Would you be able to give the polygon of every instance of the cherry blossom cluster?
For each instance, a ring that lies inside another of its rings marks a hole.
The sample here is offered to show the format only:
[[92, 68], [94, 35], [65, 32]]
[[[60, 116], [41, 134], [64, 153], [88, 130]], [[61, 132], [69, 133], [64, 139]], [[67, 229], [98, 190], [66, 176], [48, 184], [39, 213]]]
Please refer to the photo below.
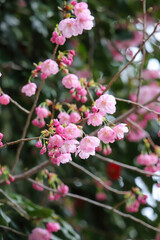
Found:
[[32, 233], [30, 234], [28, 239], [31, 240], [51, 240], [52, 238], [52, 233], [54, 232], [58, 232], [60, 230], [60, 226], [59, 223], [55, 222], [48, 222], [46, 225], [46, 229], [45, 229], [38, 227], [32, 230]]
[[141, 193], [140, 189], [138, 188], [132, 188], [132, 191], [130, 192], [125, 195], [126, 203], [126, 211], [129, 212], [138, 212], [140, 205], [141, 204], [146, 204], [146, 200], [148, 196]]
[[[151, 154], [145, 153], [141, 153], [137, 158], [137, 163], [141, 165], [144, 165], [145, 166], [144, 170], [150, 172], [154, 173], [155, 172], [159, 171], [160, 169], [160, 159], [158, 157], [155, 153], [149, 153]], [[146, 176], [150, 176], [149, 174]]]
[[93, 23], [94, 17], [92, 16], [87, 4], [83, 2], [77, 3], [74, 1], [73, 0], [70, 4], [70, 6], [73, 5], [72, 10], [71, 8], [72, 13], [76, 16], [74, 17], [76, 18], [70, 17], [70, 14], [66, 14], [66, 18], [60, 21], [59, 26], [58, 24], [58, 29], [62, 35], [63, 36], [66, 38], [70, 38], [73, 36], [78, 36], [78, 35], [83, 33], [83, 30], [91, 30], [93, 26]]
[[11, 182], [14, 182], [15, 178], [11, 175], [8, 167], [4, 166], [0, 166], [0, 175], [5, 181], [7, 185], [10, 185]]

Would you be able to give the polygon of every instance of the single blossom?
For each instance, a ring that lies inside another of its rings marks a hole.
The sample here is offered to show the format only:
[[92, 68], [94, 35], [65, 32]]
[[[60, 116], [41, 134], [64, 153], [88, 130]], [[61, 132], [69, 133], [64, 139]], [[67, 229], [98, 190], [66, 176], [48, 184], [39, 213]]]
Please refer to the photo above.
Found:
[[47, 117], [48, 116], [48, 112], [47, 108], [43, 107], [38, 107], [34, 110], [36, 110], [36, 113], [39, 119], [42, 119]]
[[60, 230], [60, 226], [59, 223], [55, 222], [48, 222], [46, 226], [48, 231], [51, 232], [57, 232]]
[[99, 201], [105, 201], [107, 197], [107, 195], [103, 192], [98, 192], [100, 193], [96, 193], [96, 199]]
[[31, 96], [35, 94], [37, 87], [35, 83], [29, 83], [25, 85], [24, 85], [21, 90], [21, 92], [25, 94], [25, 95], [30, 97]]
[[63, 153], [59, 155], [56, 160], [57, 160], [57, 164], [59, 167], [60, 163], [64, 164], [69, 162], [72, 161], [72, 158], [70, 153]]
[[96, 105], [97, 107], [102, 113], [103, 114], [105, 115], [106, 113], [111, 114], [113, 114], [116, 110], [116, 106], [115, 108], [116, 102], [116, 101], [114, 97], [114, 96], [107, 94], [103, 94], [103, 95], [99, 97], [96, 101]]
[[93, 28], [94, 24], [93, 22], [94, 18], [94, 17], [88, 14], [84, 13], [80, 13], [77, 17], [77, 24], [79, 28], [79, 34], [82, 34], [83, 30], [91, 30]]
[[58, 26], [59, 29], [62, 33], [65, 38], [71, 38], [73, 36], [77, 36], [79, 34], [78, 29], [77, 23], [76, 19], [72, 18], [68, 18], [61, 20]]
[[71, 123], [75, 123], [79, 121], [81, 118], [80, 114], [76, 112], [74, 112], [70, 114], [70, 121]]
[[36, 142], [35, 146], [38, 148], [42, 148], [42, 143], [40, 139], [39, 138], [38, 142]]
[[71, 123], [69, 123], [69, 124], [66, 128], [65, 126], [64, 133], [65, 137], [68, 139], [72, 139], [77, 138], [82, 136], [82, 132], [75, 124]]
[[90, 113], [87, 118], [88, 118], [87, 124], [90, 125], [90, 124], [94, 126], [98, 126], [102, 124], [103, 122], [103, 116], [99, 113]]
[[66, 185], [64, 184], [60, 184], [62, 185], [58, 186], [57, 190], [60, 195], [61, 193], [61, 196], [65, 197], [65, 196], [69, 191], [69, 187]]
[[40, 228], [37, 228], [33, 229], [31, 234], [29, 236], [29, 240], [50, 240], [52, 237], [52, 235], [48, 230]]
[[104, 126], [106, 127], [101, 128], [99, 132], [98, 133], [98, 138], [102, 141], [107, 144], [108, 143], [113, 143], [115, 141], [116, 135], [114, 129], [113, 131], [110, 127]]
[[95, 155], [95, 148], [99, 146], [100, 142], [100, 141], [97, 137], [88, 136], [84, 137], [81, 141], [80, 144], [76, 153], [76, 155], [79, 154], [80, 158], [85, 159], [86, 159], [91, 155]]
[[55, 41], [57, 45], [64, 45], [64, 44], [66, 40], [64, 36], [58, 36]]
[[63, 143], [63, 139], [61, 138], [62, 137], [57, 134], [55, 134], [55, 135], [50, 137], [49, 140], [49, 144], [51, 144], [53, 146], [58, 147], [62, 147]]
[[74, 74], [69, 74], [62, 79], [62, 84], [68, 89], [80, 87], [80, 83], [77, 76]]
[[0, 96], [0, 104], [5, 105], [9, 104], [10, 102], [10, 97], [6, 94], [2, 94], [4, 95]]
[[72, 153], [76, 152], [77, 146], [79, 143], [77, 140], [73, 139], [69, 140], [65, 140], [61, 148], [61, 153]]
[[64, 124], [68, 125], [70, 121], [70, 115], [65, 112], [60, 112], [58, 116], [59, 120], [60, 120], [60, 124]]
[[122, 123], [117, 125], [113, 128], [113, 132], [114, 131], [116, 135], [116, 139], [118, 140], [122, 140], [124, 137], [124, 133], [127, 133], [128, 132], [128, 128], [125, 126], [127, 125]]
[[81, 3], [77, 3], [74, 7], [74, 12], [75, 16], [77, 16], [82, 13], [84, 13], [88, 15], [90, 15], [90, 10], [88, 8], [88, 4], [84, 2], [79, 2]]
[[52, 74], [54, 75], [58, 73], [59, 70], [58, 65], [54, 60], [48, 59], [44, 61], [41, 65], [41, 78], [44, 79], [51, 75]]

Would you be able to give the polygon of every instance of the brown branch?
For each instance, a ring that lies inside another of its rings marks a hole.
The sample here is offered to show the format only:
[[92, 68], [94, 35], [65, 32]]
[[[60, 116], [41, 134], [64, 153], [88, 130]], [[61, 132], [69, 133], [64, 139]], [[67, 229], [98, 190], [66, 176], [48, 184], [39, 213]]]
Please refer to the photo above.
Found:
[[36, 140], [40, 138], [41, 137], [35, 137], [31, 138], [24, 138], [10, 142], [3, 144], [0, 148], [0, 149], [3, 148], [7, 147], [11, 145], [17, 144], [23, 141], [23, 142], [27, 141]]
[[26, 238], [27, 234], [22, 233], [12, 228], [2, 225], [0, 225], [0, 228], [2, 228], [6, 230], [8, 230], [22, 236], [25, 236]]
[[23, 107], [18, 103], [10, 97], [10, 101], [21, 110], [27, 114], [31, 113], [26, 109]]
[[138, 54], [143, 48], [144, 45], [156, 31], [159, 24], [159, 22], [158, 22], [155, 27], [152, 33], [148, 36], [140, 47], [139, 49], [132, 58], [120, 71], [115, 74], [115, 75], [109, 83], [103, 93], [107, 91], [117, 79], [124, 70], [131, 64]]
[[158, 115], [160, 114], [160, 112], [155, 111], [137, 102], [134, 102], [130, 100], [119, 98], [115, 97], [116, 100], [118, 101], [125, 102], [131, 104], [132, 104], [141, 108], [145, 109], [147, 111], [152, 112]]
[[156, 174], [151, 172], [145, 171], [134, 166], [128, 165], [117, 161], [109, 158], [107, 157], [101, 156], [101, 155], [96, 153], [95, 156], [96, 157], [99, 159], [104, 161], [107, 162], [116, 164], [122, 167], [133, 171], [136, 172], [147, 175], [147, 174], [150, 175], [160, 177], [160, 174]]
[[120, 191], [113, 188], [109, 186], [107, 186], [105, 182], [101, 179], [89, 171], [83, 167], [74, 162], [70, 162], [71, 165], [77, 168], [85, 173], [101, 184], [104, 188], [108, 190], [117, 194], [123, 195], [128, 193], [130, 191]]
[[[53, 164], [49, 161], [46, 161], [34, 167], [23, 173], [13, 176], [15, 180], [14, 180], [15, 182], [18, 181], [25, 179], [33, 175], [46, 167], [50, 165], [51, 165]], [[6, 181], [5, 180], [1, 180], [0, 182], [0, 186], [5, 185], [6, 183]]]
[[[29, 114], [27, 118], [27, 120], [25, 126], [23, 130], [22, 137], [21, 137], [22, 139], [25, 138], [25, 137], [27, 133], [28, 128], [30, 123], [31, 118], [37, 103], [39, 98], [40, 92], [42, 88], [45, 81], [45, 79], [42, 79], [41, 83], [36, 94], [34, 102]], [[11, 174], [13, 172], [15, 168], [18, 161], [19, 161], [19, 158], [24, 142], [23, 140], [21, 143], [20, 141], [19, 148], [18, 146], [16, 157], [11, 170]]]
[[[99, 207], [106, 208], [104, 209], [110, 210], [119, 215], [123, 217], [128, 218], [134, 221], [139, 223], [144, 226], [154, 231], [159, 232], [160, 232], [160, 229], [156, 228], [149, 224], [148, 224], [141, 220], [129, 214], [125, 213], [122, 212], [118, 210], [111, 206], [104, 204], [101, 203], [85, 197], [75, 194], [71, 193], [67, 193], [66, 196], [82, 200], [86, 202], [90, 203]], [[57, 191], [42, 184], [34, 181], [35, 180], [30, 179], [26, 179], [30, 182], [35, 183], [40, 186], [49, 191], [53, 192], [57, 192]]]
[[141, 78], [144, 63], [145, 59], [145, 43], [146, 27], [146, 0], [143, 0], [143, 55], [142, 60], [139, 71], [139, 75], [138, 80], [139, 82], [137, 90], [137, 100], [136, 98], [137, 103], [139, 102], [140, 90], [140, 88], [142, 84], [142, 76]]

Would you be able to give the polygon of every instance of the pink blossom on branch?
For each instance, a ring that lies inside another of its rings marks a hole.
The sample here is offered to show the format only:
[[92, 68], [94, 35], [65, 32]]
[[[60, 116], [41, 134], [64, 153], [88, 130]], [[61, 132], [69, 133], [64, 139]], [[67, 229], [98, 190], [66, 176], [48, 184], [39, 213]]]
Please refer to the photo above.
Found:
[[57, 74], [59, 70], [58, 65], [55, 61], [51, 59], [48, 59], [44, 61], [41, 65], [41, 79], [45, 79], [51, 75], [51, 74], [55, 75]]
[[101, 128], [99, 132], [98, 133], [98, 138], [103, 142], [107, 144], [108, 143], [112, 143], [114, 142], [116, 138], [116, 134], [114, 130], [113, 131], [110, 127], [104, 126], [106, 127]]
[[51, 232], [57, 232], [60, 230], [60, 226], [59, 223], [55, 222], [48, 222], [46, 226], [48, 231]]
[[62, 83], [67, 89], [76, 88], [80, 87], [80, 83], [77, 76], [73, 74], [69, 74], [62, 79]]
[[38, 107], [34, 110], [36, 110], [36, 113], [39, 119], [42, 119], [47, 117], [49, 112], [47, 109], [48, 108], [42, 107]]
[[114, 131], [116, 135], [116, 139], [118, 140], [122, 140], [124, 137], [124, 133], [127, 133], [128, 132], [128, 128], [125, 126], [127, 125], [122, 123], [117, 125], [113, 128], [113, 132]]
[[31, 96], [35, 94], [37, 87], [35, 83], [29, 83], [25, 85], [24, 85], [21, 90], [21, 92], [25, 94], [25, 95], [30, 97]]
[[101, 112], [105, 115], [106, 113], [111, 114], [113, 114], [116, 110], [116, 106], [115, 108], [116, 102], [116, 101], [114, 97], [114, 96], [107, 94], [103, 94], [103, 95], [99, 97], [96, 101], [96, 105], [97, 107], [100, 111]]
[[31, 234], [29, 236], [29, 240], [50, 240], [52, 237], [52, 235], [48, 230], [40, 228], [37, 228], [33, 229]]
[[99, 146], [100, 142], [100, 140], [96, 137], [87, 136], [85, 137], [81, 140], [80, 144], [76, 153], [76, 155], [79, 154], [80, 158], [85, 159], [86, 159], [91, 155], [95, 155], [95, 148]]

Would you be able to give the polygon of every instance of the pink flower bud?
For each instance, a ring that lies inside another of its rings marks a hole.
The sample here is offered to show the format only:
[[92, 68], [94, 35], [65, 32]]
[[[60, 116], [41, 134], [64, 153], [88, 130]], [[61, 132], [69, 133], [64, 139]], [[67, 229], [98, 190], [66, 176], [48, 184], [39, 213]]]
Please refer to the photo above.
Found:
[[4, 135], [1, 133], [0, 134], [0, 139], [1, 141]]
[[36, 118], [32, 120], [32, 124], [35, 126], [38, 126], [39, 124], [39, 122], [37, 118]]
[[44, 145], [41, 150], [40, 153], [42, 155], [46, 152], [46, 148], [45, 145]]
[[56, 232], [60, 230], [60, 227], [59, 223], [53, 222], [48, 222], [46, 228], [47, 226], [47, 230], [50, 232]]
[[87, 102], [88, 98], [85, 96], [84, 95], [81, 99], [82, 104], [83, 103]]
[[56, 44], [60, 45], [64, 45], [64, 44], [66, 40], [64, 36], [58, 36], [55, 41], [56, 43]]
[[39, 139], [37, 143], [34, 145], [38, 148], [42, 148], [42, 143], [40, 139]]
[[5, 105], [9, 104], [10, 100], [10, 97], [6, 94], [2, 94], [4, 95], [0, 96], [0, 104]]

